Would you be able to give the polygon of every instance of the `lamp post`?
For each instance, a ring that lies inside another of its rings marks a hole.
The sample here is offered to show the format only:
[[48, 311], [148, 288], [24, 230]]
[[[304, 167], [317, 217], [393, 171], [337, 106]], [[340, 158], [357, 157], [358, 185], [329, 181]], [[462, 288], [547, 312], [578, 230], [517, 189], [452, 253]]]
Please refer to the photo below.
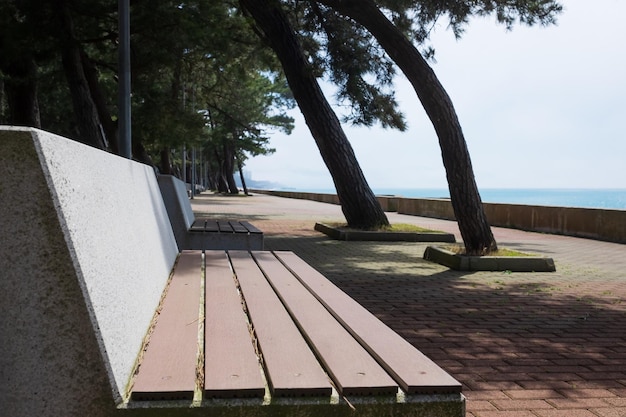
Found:
[[119, 30], [118, 61], [118, 125], [119, 147], [120, 156], [130, 159], [132, 157], [131, 134], [131, 105], [130, 101], [131, 97], [130, 60], [130, 23], [129, 0], [118, 0], [118, 24]]

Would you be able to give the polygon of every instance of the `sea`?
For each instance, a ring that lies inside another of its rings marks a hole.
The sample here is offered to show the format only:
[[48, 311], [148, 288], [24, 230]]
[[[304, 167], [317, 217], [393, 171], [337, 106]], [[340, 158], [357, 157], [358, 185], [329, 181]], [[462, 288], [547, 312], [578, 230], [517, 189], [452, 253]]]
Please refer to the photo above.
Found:
[[[482, 202], [548, 206], [567, 207], [596, 208], [626, 210], [626, 189], [506, 189], [502, 188], [492, 189], [479, 189]], [[449, 198], [450, 195], [448, 189], [381, 188], [373, 188], [375, 195], [383, 195], [400, 196], [408, 198]], [[294, 191], [336, 194], [334, 189], [288, 189], [284, 191]]]

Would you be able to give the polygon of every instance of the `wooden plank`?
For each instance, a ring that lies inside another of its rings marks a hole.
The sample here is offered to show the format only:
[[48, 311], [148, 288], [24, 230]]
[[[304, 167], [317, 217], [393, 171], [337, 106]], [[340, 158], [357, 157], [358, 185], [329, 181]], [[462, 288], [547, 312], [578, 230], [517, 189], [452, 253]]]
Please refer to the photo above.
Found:
[[327, 373], [331, 375], [340, 394], [347, 395], [371, 395], [390, 394], [395, 395], [398, 391], [398, 386], [388, 374], [380, 366], [375, 360], [352, 336], [272, 253], [258, 251], [252, 253], [258, 264], [292, 316], [318, 356], [325, 366]]
[[249, 233], [254, 234], [262, 234], [263, 232], [259, 229], [254, 226], [250, 223], [246, 221], [241, 221], [240, 224], [245, 227], [248, 231]]
[[263, 399], [265, 392], [265, 384], [261, 374], [259, 360], [255, 352], [251, 335], [248, 328], [246, 315], [243, 310], [241, 298], [238, 292], [226, 253], [222, 251], [205, 251], [206, 269], [205, 294], [205, 396], [217, 398], [246, 397], [257, 397]]
[[277, 296], [250, 255], [248, 251], [229, 251], [229, 255], [243, 294], [263, 358], [265, 368], [272, 392], [276, 396], [301, 396], [305, 395], [330, 396], [332, 391], [330, 383], [317, 360]]
[[229, 223], [235, 233], [240, 233], [247, 234], [248, 232], [248, 230], [238, 221], [229, 221]]
[[191, 231], [198, 232], [205, 231], [206, 224], [206, 220], [204, 219], [195, 219], [193, 223], [190, 228]]
[[218, 228], [219, 232], [226, 233], [234, 233], [234, 232], [232, 227], [228, 221], [217, 221]]
[[276, 255], [325, 306], [382, 365], [394, 378], [400, 385], [404, 391], [410, 394], [461, 393], [461, 384], [399, 335], [333, 284], [327, 279], [292, 252], [275, 252]]
[[218, 222], [214, 220], [206, 219], [205, 228], [205, 232], [218, 232], [220, 231], [219, 227]]
[[180, 254], [168, 289], [139, 367], [132, 391], [131, 398], [135, 400], [151, 400], [192, 399], [196, 385], [197, 375], [196, 369], [198, 361], [198, 333], [202, 274], [202, 251], [185, 251]]

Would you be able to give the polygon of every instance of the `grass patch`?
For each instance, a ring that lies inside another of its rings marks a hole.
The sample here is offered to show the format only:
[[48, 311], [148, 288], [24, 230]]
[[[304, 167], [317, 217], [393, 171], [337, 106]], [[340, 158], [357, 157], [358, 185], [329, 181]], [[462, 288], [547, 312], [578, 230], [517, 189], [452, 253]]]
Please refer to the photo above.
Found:
[[367, 231], [394, 232], [426, 233], [445, 233], [440, 231], [423, 228], [415, 225], [403, 223], [398, 223], [392, 224], [388, 226], [384, 226], [379, 228], [365, 229], [359, 229], [351, 228], [345, 223], [334, 223], [330, 222], [332, 223], [328, 223], [329, 226], [337, 229], [358, 231], [362, 230]]
[[[506, 248], [499, 248], [496, 252], [492, 252], [484, 256], [512, 257], [533, 257], [538, 255], [532, 254], [518, 251]], [[442, 248], [456, 254], [461, 255], [465, 255], [465, 247], [461, 245], [449, 245], [442, 247]]]

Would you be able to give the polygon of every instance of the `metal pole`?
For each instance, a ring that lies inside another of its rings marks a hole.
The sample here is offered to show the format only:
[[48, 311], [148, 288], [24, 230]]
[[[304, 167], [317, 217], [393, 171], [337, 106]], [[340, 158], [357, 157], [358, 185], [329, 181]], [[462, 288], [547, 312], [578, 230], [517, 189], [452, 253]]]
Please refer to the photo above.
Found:
[[118, 65], [118, 125], [119, 147], [120, 156], [130, 159], [132, 157], [131, 144], [131, 114], [130, 103], [131, 95], [130, 62], [130, 21], [129, 0], [118, 0], [118, 24], [119, 28]]
[[183, 145], [182, 154], [182, 176], [183, 182], [187, 182], [186, 162], [187, 156], [186, 145]]
[[192, 197], [193, 199], [196, 194], [196, 152], [195, 147], [192, 147], [192, 166], [191, 164], [192, 170], [191, 174], [192, 188]]

